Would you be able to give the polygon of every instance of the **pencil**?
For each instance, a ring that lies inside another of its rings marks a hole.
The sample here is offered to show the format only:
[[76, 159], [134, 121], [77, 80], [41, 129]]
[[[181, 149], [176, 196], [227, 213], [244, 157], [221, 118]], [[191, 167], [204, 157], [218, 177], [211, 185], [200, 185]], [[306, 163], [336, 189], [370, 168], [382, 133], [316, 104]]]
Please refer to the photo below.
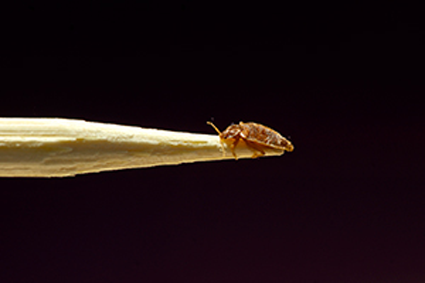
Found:
[[[218, 135], [200, 134], [162, 130], [95, 122], [89, 122], [82, 120], [58, 118], [0, 118], [0, 177], [63, 177], [81, 174], [124, 169], [149, 167], [165, 165], [175, 165], [195, 162], [234, 159], [227, 143], [223, 143], [224, 153]], [[253, 152], [242, 141], [235, 150], [239, 158], [252, 158]], [[284, 154], [284, 150], [267, 149], [265, 156], [276, 156]]]

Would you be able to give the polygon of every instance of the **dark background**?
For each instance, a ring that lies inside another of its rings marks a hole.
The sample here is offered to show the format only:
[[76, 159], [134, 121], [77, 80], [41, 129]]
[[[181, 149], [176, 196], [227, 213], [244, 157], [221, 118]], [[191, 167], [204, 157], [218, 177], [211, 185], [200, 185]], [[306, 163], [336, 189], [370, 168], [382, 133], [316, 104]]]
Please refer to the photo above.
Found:
[[293, 3], [272, 6], [260, 3], [232, 5], [222, 2], [198, 4], [194, 1], [177, 1], [171, 4], [146, 1], [134, 6], [109, 2], [87, 2], [83, 6], [63, 1], [55, 6], [30, 1], [18, 7], [12, 7], [2, 26], [0, 104], [0, 117], [62, 117], [192, 132], [215, 133], [205, 122], [212, 119], [222, 130], [232, 122], [256, 121], [276, 129], [294, 143], [296, 150], [281, 157], [193, 164], [92, 174], [60, 179], [0, 179], [0, 282], [382, 282], [424, 282], [425, 274], [424, 112], [421, 97], [425, 89], [423, 81], [423, 36], [414, 7], [399, 7], [393, 4], [360, 6]]

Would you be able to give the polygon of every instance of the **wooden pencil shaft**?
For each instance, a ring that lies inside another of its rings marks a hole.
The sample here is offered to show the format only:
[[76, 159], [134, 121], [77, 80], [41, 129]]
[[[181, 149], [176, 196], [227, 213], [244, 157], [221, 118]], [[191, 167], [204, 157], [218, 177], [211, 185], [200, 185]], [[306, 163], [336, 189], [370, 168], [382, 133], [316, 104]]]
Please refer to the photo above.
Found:
[[[198, 134], [144, 128], [60, 118], [0, 118], [0, 177], [56, 177], [73, 176], [77, 174], [90, 173], [131, 168], [139, 168], [163, 165], [174, 165], [191, 162], [230, 159], [234, 159], [226, 143], [224, 156], [221, 147], [220, 140], [217, 135]], [[253, 152], [243, 142], [237, 147], [236, 152], [239, 158], [251, 158]], [[267, 150], [265, 155], [281, 155], [284, 151], [276, 150]]]

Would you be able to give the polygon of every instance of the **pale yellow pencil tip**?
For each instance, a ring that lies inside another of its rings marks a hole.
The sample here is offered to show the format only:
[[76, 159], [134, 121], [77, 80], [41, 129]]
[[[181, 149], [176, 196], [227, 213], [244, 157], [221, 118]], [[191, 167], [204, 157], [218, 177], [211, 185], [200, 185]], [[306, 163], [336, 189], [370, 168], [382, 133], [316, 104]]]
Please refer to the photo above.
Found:
[[[73, 176], [79, 174], [134, 168], [142, 168], [147, 167], [229, 159], [234, 159], [226, 143], [222, 143], [218, 135], [199, 134], [152, 129], [69, 119], [53, 118], [0, 118], [0, 177], [56, 177]], [[238, 158], [252, 158], [252, 150], [242, 144], [236, 148]], [[282, 155], [284, 151], [271, 149], [266, 151], [265, 155], [270, 156]]]

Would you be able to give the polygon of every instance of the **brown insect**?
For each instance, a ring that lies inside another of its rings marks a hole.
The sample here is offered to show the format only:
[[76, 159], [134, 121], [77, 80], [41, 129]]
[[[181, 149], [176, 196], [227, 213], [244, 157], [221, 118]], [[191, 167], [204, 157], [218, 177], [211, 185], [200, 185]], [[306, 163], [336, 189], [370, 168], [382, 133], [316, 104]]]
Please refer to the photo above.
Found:
[[243, 140], [246, 144], [254, 153], [252, 158], [256, 158], [265, 155], [264, 149], [272, 149], [285, 150], [289, 152], [293, 151], [294, 148], [290, 141], [286, 139], [277, 132], [270, 128], [257, 123], [251, 122], [246, 123], [242, 122], [228, 126], [225, 131], [221, 132], [212, 122], [206, 122], [216, 130], [219, 135], [224, 156], [225, 154], [225, 150], [223, 145], [223, 141], [232, 141], [230, 148], [233, 155], [237, 160], [237, 157], [234, 150], [240, 140]]

